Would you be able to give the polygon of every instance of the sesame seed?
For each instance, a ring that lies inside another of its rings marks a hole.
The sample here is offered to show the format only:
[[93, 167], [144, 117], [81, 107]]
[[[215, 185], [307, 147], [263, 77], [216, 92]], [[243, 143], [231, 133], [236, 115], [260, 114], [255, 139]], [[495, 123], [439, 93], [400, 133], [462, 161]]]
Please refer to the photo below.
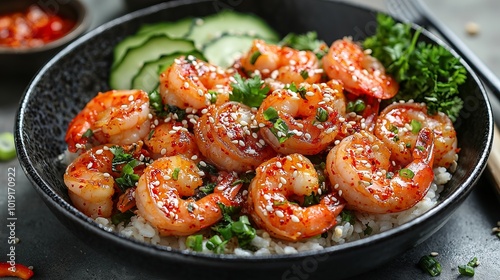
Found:
[[284, 216], [283, 212], [280, 210], [276, 210], [275, 214], [276, 212], [276, 214], [279, 218], [283, 218]]
[[90, 162], [89, 164], [88, 162], [87, 169], [91, 169], [93, 165], [93, 162]]
[[162, 148], [164, 149], [161, 149], [160, 153], [161, 155], [165, 155], [167, 151], [166, 148]]
[[431, 251], [430, 256], [435, 257], [439, 255], [437, 252], [432, 252]]
[[297, 223], [301, 221], [300, 220], [297, 216], [293, 215], [291, 215], [291, 219], [292, 221]]
[[276, 163], [276, 167], [281, 168], [282, 168], [282, 166], [281, 162], [277, 161]]
[[266, 210], [270, 213], [274, 212], [273, 211], [273, 207], [271, 205], [267, 205], [266, 208]]
[[109, 173], [105, 172], [104, 174], [103, 172], [103, 176], [107, 178], [111, 176]]

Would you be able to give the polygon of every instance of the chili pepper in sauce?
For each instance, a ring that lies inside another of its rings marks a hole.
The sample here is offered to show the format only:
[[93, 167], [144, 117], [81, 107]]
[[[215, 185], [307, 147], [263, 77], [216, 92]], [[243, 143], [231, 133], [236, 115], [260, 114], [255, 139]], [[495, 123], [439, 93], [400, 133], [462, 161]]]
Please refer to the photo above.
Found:
[[58, 39], [62, 37], [70, 31], [74, 27], [75, 23], [73, 20], [67, 19], [55, 14], [45, 12], [38, 5], [30, 5], [26, 11], [0, 15], [0, 46], [4, 47], [21, 48], [26, 48], [37, 47]]
[[0, 262], [0, 277], [17, 277], [24, 280], [30, 279], [33, 275], [33, 271], [29, 268], [21, 264], [17, 264], [17, 262], [13, 267], [11, 264], [4, 262]]

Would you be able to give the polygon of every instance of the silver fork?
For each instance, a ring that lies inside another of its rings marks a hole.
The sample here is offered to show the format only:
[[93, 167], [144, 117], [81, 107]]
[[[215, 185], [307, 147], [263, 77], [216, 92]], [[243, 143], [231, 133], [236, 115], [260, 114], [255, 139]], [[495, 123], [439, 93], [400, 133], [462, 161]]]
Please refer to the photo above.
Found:
[[[430, 27], [436, 30], [441, 36], [469, 65], [481, 79], [495, 96], [500, 99], [500, 81], [491, 71], [454, 33], [435, 18], [428, 10], [425, 4], [420, 0], [386, 0], [387, 9], [394, 17], [403, 21], [415, 23], [423, 27]], [[500, 131], [495, 123], [493, 133], [494, 133], [492, 149], [488, 161], [487, 169], [493, 184], [499, 195], [500, 195], [500, 161]]]
[[448, 28], [430, 13], [426, 5], [420, 0], [386, 0], [386, 3], [388, 10], [394, 17], [403, 21], [415, 23], [423, 27], [431, 27], [451, 46], [474, 71], [476, 73], [495, 96], [500, 99], [500, 81], [497, 77], [472, 51]]

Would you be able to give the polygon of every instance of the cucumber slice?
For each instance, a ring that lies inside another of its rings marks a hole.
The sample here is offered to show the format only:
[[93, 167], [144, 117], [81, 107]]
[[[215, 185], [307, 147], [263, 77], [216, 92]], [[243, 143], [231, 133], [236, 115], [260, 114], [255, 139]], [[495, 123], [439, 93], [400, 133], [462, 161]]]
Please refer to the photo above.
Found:
[[184, 38], [189, 32], [193, 24], [193, 18], [186, 18], [175, 22], [165, 22], [143, 26], [136, 35], [129, 36], [119, 43], [114, 49], [113, 67], [120, 63], [127, 51], [132, 48], [137, 47], [145, 43], [152, 36], [160, 34], [164, 34], [171, 38]]
[[197, 51], [191, 52], [174, 52], [176, 53], [161, 56], [159, 59], [151, 61], [144, 63], [144, 65], [133, 79], [132, 82], [132, 88], [137, 89], [141, 89], [147, 92], [157, 89], [159, 82], [159, 74], [165, 69], [171, 65], [175, 59], [181, 56], [185, 56], [192, 55], [200, 59], [204, 59], [203, 55]]
[[146, 24], [140, 27], [137, 34], [149, 34], [158, 32], [156, 31], [164, 32], [171, 37], [180, 38], [184, 37], [188, 34], [191, 29], [193, 25], [193, 18], [187, 17], [189, 18], [184, 18], [174, 22], [162, 22], [150, 24]]
[[16, 157], [16, 153], [14, 137], [12, 133], [8, 132], [5, 132], [0, 134], [0, 161], [5, 161], [10, 160]]
[[226, 10], [216, 14], [199, 19], [195, 19], [195, 23], [186, 38], [195, 41], [195, 46], [200, 49], [208, 42], [226, 33], [237, 35], [249, 35], [264, 39], [275, 41], [279, 40], [279, 35], [260, 18], [253, 15], [240, 13], [228, 10]]
[[137, 47], [129, 49], [119, 64], [112, 68], [110, 78], [110, 86], [114, 89], [131, 89], [132, 80], [143, 66], [145, 62], [149, 61], [156, 60], [163, 55], [169, 54], [181, 51], [185, 52], [189, 52], [195, 49], [193, 42], [185, 39], [174, 39], [170, 38], [165, 35], [155, 35], [150, 38], [143, 44]]
[[211, 41], [206, 44], [203, 50], [205, 56], [211, 64], [217, 65], [223, 68], [227, 68], [235, 63], [233, 62], [244, 53], [245, 53], [251, 48], [253, 41], [257, 38], [249, 36], [225, 34], [219, 38], [215, 39]]

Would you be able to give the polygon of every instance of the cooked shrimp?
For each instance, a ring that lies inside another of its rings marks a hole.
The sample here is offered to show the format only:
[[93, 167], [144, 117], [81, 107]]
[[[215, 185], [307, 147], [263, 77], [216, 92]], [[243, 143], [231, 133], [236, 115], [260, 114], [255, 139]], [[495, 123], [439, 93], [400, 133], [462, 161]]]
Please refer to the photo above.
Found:
[[385, 69], [379, 61], [367, 53], [358, 45], [347, 38], [335, 41], [331, 46], [328, 53], [322, 58], [323, 68], [330, 79], [338, 79], [343, 83], [345, 90], [357, 95], [368, 95], [382, 99], [389, 99], [396, 95], [399, 89], [399, 85], [392, 77], [385, 73]]
[[288, 47], [284, 47], [268, 44], [262, 40], [254, 40], [251, 48], [241, 59], [241, 65], [246, 72], [257, 72], [264, 78], [272, 78], [285, 84], [289, 84], [293, 83], [298, 84], [303, 82], [312, 83], [320, 82], [323, 71], [319, 66], [318, 60], [315, 54], [310, 51], [301, 51]]
[[307, 155], [317, 154], [322, 151], [330, 144], [334, 141], [338, 131], [339, 120], [345, 115], [345, 99], [342, 88], [338, 83], [332, 81], [327, 84], [301, 84], [297, 92], [293, 91], [289, 89], [277, 90], [265, 98], [258, 111], [256, 117], [257, 121], [261, 127], [260, 132], [265, 141], [271, 145], [275, 151], [285, 154], [300, 153]]
[[258, 127], [254, 111], [249, 107], [243, 104], [235, 102], [228, 102], [219, 106], [211, 105], [198, 121], [194, 129], [195, 140], [202, 154], [212, 163], [222, 170], [240, 172], [244, 172], [250, 170], [254, 170], [257, 166], [275, 155], [274, 151], [260, 136], [256, 131]]
[[155, 126], [144, 141], [145, 146], [151, 153], [151, 157], [155, 159], [166, 156], [184, 155], [185, 157], [195, 159], [199, 157], [200, 153], [194, 139], [194, 135], [186, 128], [185, 128], [181, 122], [171, 121], [161, 123]]
[[211, 104], [211, 100], [213, 96], [210, 92], [217, 93], [217, 98], [227, 100], [230, 86], [230, 77], [225, 71], [220, 68], [190, 56], [186, 57], [183, 56], [175, 60], [175, 62], [160, 75], [160, 92], [162, 99], [165, 104], [173, 105], [183, 109], [189, 108], [200, 109], [204, 108]]
[[234, 185], [236, 177], [230, 173], [225, 173], [221, 175], [213, 192], [198, 200], [192, 198], [196, 191], [203, 183], [201, 172], [194, 162], [182, 156], [173, 156], [158, 159], [148, 166], [139, 180], [135, 195], [138, 213], [159, 230], [161, 235], [190, 235], [214, 224], [222, 218], [222, 214], [218, 204], [221, 203], [227, 206], [236, 206], [238, 202], [236, 198], [241, 184]]
[[[115, 192], [115, 177], [120, 175], [112, 170], [112, 162], [114, 156], [110, 149], [113, 145], [95, 146], [83, 153], [67, 167], [64, 176], [64, 182], [68, 189], [69, 196], [74, 206], [88, 216], [93, 218], [100, 217], [110, 217], [112, 213], [114, 204], [112, 199]], [[141, 145], [130, 145], [130, 147], [121, 147], [125, 150], [134, 155], [138, 158], [140, 153]]]
[[357, 210], [373, 213], [387, 213], [403, 211], [413, 206], [425, 196], [434, 178], [434, 174], [432, 169], [434, 141], [431, 129], [424, 128], [419, 132], [416, 144], [413, 150], [413, 160], [406, 166], [399, 170], [391, 170], [392, 164], [390, 158], [391, 153], [381, 140], [369, 132], [361, 131], [345, 138], [328, 153], [326, 166], [328, 175], [331, 182], [347, 202], [346, 207]]
[[84, 148], [90, 137], [84, 137], [87, 131], [91, 131], [93, 135], [92, 138], [99, 144], [104, 144], [111, 143], [120, 145], [131, 144], [143, 139], [148, 134], [150, 127], [150, 122], [148, 117], [150, 113], [149, 106], [149, 98], [147, 93], [141, 90], [113, 90], [104, 93], [100, 93], [89, 102], [84, 108], [69, 124], [65, 139], [71, 152], [75, 152], [79, 149]]
[[319, 204], [304, 207], [290, 200], [295, 199], [303, 199], [307, 196], [321, 194], [318, 175], [312, 163], [306, 158], [299, 154], [293, 154], [286, 156], [273, 158], [259, 166], [256, 171], [256, 175], [249, 186], [248, 200], [249, 212], [254, 222], [260, 227], [265, 229], [273, 236], [281, 239], [294, 241], [319, 235], [336, 225], [336, 218], [343, 208], [343, 203], [332, 193], [324, 194]]
[[457, 151], [457, 141], [456, 132], [450, 119], [443, 113], [439, 112], [434, 115], [428, 115], [426, 104], [414, 103], [394, 103], [385, 108], [381, 113], [377, 120], [374, 134], [385, 143], [383, 144], [390, 149], [392, 154], [391, 159], [401, 165], [405, 165], [413, 160], [411, 151], [414, 149], [418, 133], [420, 129], [425, 127], [431, 129], [434, 133], [434, 165], [448, 168], [456, 163], [458, 158]]

